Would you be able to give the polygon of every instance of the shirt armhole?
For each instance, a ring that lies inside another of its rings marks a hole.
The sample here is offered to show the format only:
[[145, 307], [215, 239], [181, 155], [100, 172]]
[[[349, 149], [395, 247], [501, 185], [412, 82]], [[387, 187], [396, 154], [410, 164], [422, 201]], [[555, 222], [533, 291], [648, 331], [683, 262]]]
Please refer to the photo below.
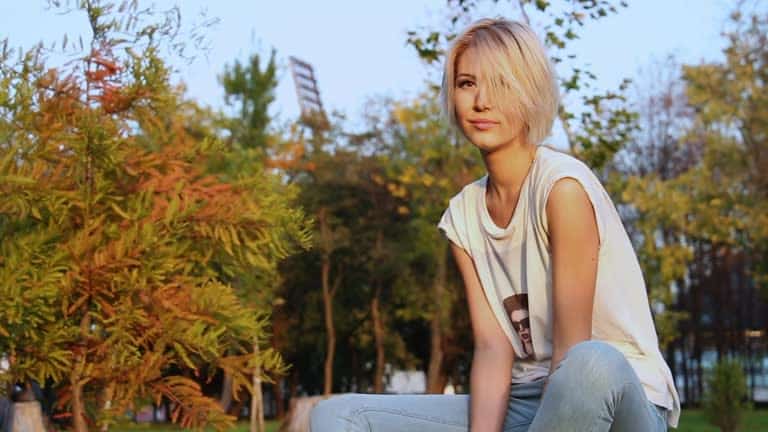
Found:
[[438, 225], [438, 229], [453, 243], [467, 252], [471, 256], [469, 249], [461, 239], [458, 231], [460, 229], [457, 225], [453, 216], [451, 207], [449, 206], [444, 212]]

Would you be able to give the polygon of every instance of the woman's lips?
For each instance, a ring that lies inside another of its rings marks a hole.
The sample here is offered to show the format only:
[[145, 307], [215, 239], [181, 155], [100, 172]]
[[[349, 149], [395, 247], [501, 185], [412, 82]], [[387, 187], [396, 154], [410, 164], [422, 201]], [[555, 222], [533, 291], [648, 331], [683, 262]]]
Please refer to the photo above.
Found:
[[470, 122], [476, 129], [481, 130], [487, 130], [492, 128], [498, 124], [498, 122], [482, 120], [477, 120], [479, 121], [470, 121]]

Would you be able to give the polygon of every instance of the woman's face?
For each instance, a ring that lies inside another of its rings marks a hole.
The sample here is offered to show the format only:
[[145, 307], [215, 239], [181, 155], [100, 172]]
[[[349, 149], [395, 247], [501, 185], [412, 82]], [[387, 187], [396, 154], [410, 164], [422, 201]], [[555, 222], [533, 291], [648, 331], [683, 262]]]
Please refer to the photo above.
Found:
[[468, 48], [457, 59], [454, 87], [454, 103], [457, 120], [465, 136], [476, 146], [483, 151], [490, 152], [513, 142], [521, 133], [523, 126], [513, 113], [503, 112], [490, 104], [488, 92], [482, 80], [478, 58], [474, 49]]
[[530, 326], [529, 313], [524, 309], [518, 309], [513, 311], [510, 315], [510, 319], [514, 328], [519, 334], [521, 338], [524, 342], [531, 342]]

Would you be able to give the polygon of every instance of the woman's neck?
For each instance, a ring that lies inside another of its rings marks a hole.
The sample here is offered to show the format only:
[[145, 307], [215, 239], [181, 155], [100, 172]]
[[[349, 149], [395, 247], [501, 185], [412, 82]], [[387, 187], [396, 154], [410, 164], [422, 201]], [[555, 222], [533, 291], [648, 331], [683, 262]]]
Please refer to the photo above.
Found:
[[526, 177], [535, 157], [537, 148], [536, 145], [512, 143], [492, 152], [483, 153], [483, 158], [488, 174], [488, 186], [489, 192], [496, 196], [504, 198], [516, 196]]

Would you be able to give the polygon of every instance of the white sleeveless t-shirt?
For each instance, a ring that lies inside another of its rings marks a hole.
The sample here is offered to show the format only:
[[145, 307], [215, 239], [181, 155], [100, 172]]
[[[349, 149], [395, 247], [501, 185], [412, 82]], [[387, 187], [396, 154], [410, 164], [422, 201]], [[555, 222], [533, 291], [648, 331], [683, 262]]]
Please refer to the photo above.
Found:
[[547, 197], [555, 181], [564, 178], [575, 178], [586, 191], [595, 211], [600, 240], [597, 277], [592, 320], [592, 339], [609, 343], [623, 353], [637, 374], [649, 400], [670, 410], [669, 426], [677, 427], [680, 413], [680, 402], [670, 370], [660, 351], [641, 269], [630, 240], [612, 201], [600, 182], [588, 166], [572, 156], [540, 145], [523, 184], [511, 221], [506, 228], [498, 227], [490, 217], [485, 200], [487, 175], [469, 184], [451, 200], [438, 225], [448, 239], [466, 251], [473, 260], [488, 303], [515, 351], [512, 379], [513, 383], [533, 381], [548, 374], [552, 352], [552, 292], [551, 261], [546, 210]]

